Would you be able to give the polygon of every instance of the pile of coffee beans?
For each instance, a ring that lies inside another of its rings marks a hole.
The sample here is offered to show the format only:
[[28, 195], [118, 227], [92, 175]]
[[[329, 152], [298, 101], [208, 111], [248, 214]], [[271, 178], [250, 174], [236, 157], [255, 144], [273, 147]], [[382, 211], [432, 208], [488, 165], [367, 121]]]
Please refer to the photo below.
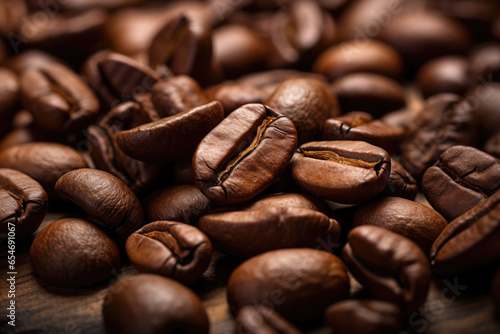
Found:
[[[209, 267], [220, 265], [212, 257], [222, 253], [239, 263], [226, 282], [227, 299], [237, 333], [299, 333], [310, 323], [329, 325], [335, 333], [398, 333], [425, 303], [432, 279], [465, 276], [470, 284], [485, 287], [500, 311], [500, 2], [493, 0], [228, 0], [194, 1], [126, 0], [0, 0], [0, 238], [13, 233], [18, 240], [31, 238], [49, 211], [66, 213], [66, 217], [50, 224], [38, 233], [29, 252], [32, 268], [48, 285], [85, 288], [110, 279], [115, 271], [131, 263], [140, 273], [120, 280], [109, 288], [101, 310], [108, 333], [209, 333], [210, 320], [193, 283], [200, 282]], [[351, 288], [356, 280], [363, 288], [361, 293]]]

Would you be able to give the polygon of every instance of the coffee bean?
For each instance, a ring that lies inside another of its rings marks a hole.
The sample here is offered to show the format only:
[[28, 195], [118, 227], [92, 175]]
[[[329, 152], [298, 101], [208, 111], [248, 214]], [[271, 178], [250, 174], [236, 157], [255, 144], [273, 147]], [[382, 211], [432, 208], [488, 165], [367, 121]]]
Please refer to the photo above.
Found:
[[269, 94], [272, 94], [279, 85], [287, 80], [298, 77], [302, 78], [315, 79], [321, 81], [325, 81], [323, 76], [316, 74], [294, 70], [288, 69], [278, 69], [276, 70], [271, 70], [260, 72], [248, 74], [238, 79], [238, 82], [242, 84], [249, 85], [259, 88], [265, 91]]
[[[478, 86], [468, 91], [465, 98], [468, 104], [467, 105], [472, 111], [474, 119], [480, 127], [483, 136], [490, 136], [496, 133], [500, 127], [500, 114], [498, 111], [497, 107], [500, 102], [500, 83], [488, 83], [481, 86]], [[468, 146], [474, 146], [473, 144]]]
[[486, 153], [472, 147], [462, 146], [457, 145], [450, 148], [441, 154], [435, 166], [431, 167], [425, 172], [422, 183], [422, 189], [427, 199], [431, 205], [449, 221], [451, 221], [460, 216], [500, 189], [500, 161], [494, 157]]
[[398, 234], [376, 226], [362, 226], [354, 229], [348, 234], [348, 243], [343, 250], [343, 258], [350, 271], [359, 282], [369, 290], [372, 296], [383, 301], [387, 301], [398, 305], [403, 316], [407, 316], [416, 311], [425, 302], [430, 283], [431, 274], [430, 267], [427, 257], [415, 243]]
[[109, 289], [104, 301], [102, 312], [107, 333], [131, 334], [140, 332], [157, 334], [166, 333], [209, 334], [209, 321], [200, 298], [189, 289], [176, 281], [153, 274], [140, 274], [121, 279]]
[[[258, 210], [270, 207], [284, 207], [282, 208], [292, 207], [303, 208], [318, 211], [328, 216], [332, 216], [333, 214], [331, 209], [325, 202], [318, 198], [309, 194], [295, 193], [284, 193], [282, 194], [274, 194], [258, 198], [248, 204], [241, 206], [241, 210]], [[224, 209], [218, 209], [218, 212], [225, 211]], [[228, 207], [229, 212], [230, 210], [235, 207]]]
[[198, 107], [209, 102], [207, 98], [196, 81], [187, 76], [181, 75], [178, 76], [167, 78], [157, 83], [153, 88], [151, 95], [151, 100], [160, 117], [165, 117], [178, 114], [192, 108]]
[[27, 175], [12, 169], [4, 168], [0, 168], [0, 229], [0, 238], [2, 239], [7, 237], [9, 231], [15, 228], [15, 237], [18, 239], [26, 238], [36, 231], [44, 219], [48, 208], [48, 199], [46, 194], [41, 185]]
[[269, 206], [258, 209], [248, 208], [242, 208], [242, 211], [231, 211], [220, 213], [214, 213], [203, 216], [200, 220], [199, 227], [210, 239], [216, 248], [228, 254], [244, 258], [248, 258], [271, 250], [283, 248], [320, 247], [322, 243], [334, 244], [338, 241], [340, 234], [340, 226], [337, 221], [319, 212], [308, 209], [296, 207], [284, 207]]
[[393, 197], [401, 197], [412, 201], [416, 198], [418, 191], [418, 186], [416, 181], [406, 169], [397, 161], [391, 158], [391, 170], [387, 185], [381, 193], [382, 196]]
[[135, 194], [121, 181], [113, 175], [103, 171], [85, 168], [63, 174], [59, 179], [54, 187], [57, 193], [63, 198], [71, 201], [83, 208], [88, 214], [92, 218], [107, 228], [115, 230], [124, 238], [125, 238], [144, 224], [144, 214], [142, 206]]
[[31, 68], [42, 68], [46, 67], [49, 63], [59, 63], [64, 65], [62, 60], [48, 53], [44, 52], [40, 50], [33, 49], [31, 50], [27, 50], [16, 55], [8, 60], [6, 66], [11, 70], [19, 75], [24, 71]]
[[329, 90], [327, 85], [322, 82], [313, 79], [299, 78], [292, 78], [279, 85], [271, 96], [267, 99], [266, 104], [291, 120], [296, 127], [298, 139], [300, 144], [319, 138], [321, 134], [321, 130], [326, 119], [339, 115], [338, 104], [335, 98]]
[[446, 227], [435, 241], [432, 247], [430, 254], [432, 262], [432, 268], [435, 273], [439, 275], [452, 275], [473, 270], [496, 261], [500, 260], [500, 248], [497, 241], [500, 233], [500, 191], [496, 193], [480, 203], [473, 208], [454, 220]]
[[68, 68], [62, 65], [55, 63], [49, 63], [40, 68], [31, 68], [22, 72], [20, 79], [20, 85], [23, 103], [26, 108], [33, 114], [35, 122], [43, 128], [48, 131], [56, 133], [66, 133], [81, 130], [93, 121], [97, 116], [100, 107], [97, 98], [89, 87], [73, 72]]
[[166, 220], [181, 222], [192, 225], [196, 225], [199, 218], [213, 209], [213, 203], [194, 185], [179, 185], [158, 190], [147, 197], [144, 201], [144, 208], [149, 221]]
[[19, 80], [16, 74], [8, 70], [0, 67], [0, 139], [8, 130], [11, 122], [19, 103]]
[[353, 226], [368, 225], [379, 226], [408, 238], [415, 242], [427, 255], [433, 243], [447, 225], [447, 221], [437, 212], [430, 207], [403, 198], [395, 197], [388, 197], [386, 198], [381, 198], [360, 207], [356, 212], [353, 219]]
[[332, 87], [333, 92], [337, 95], [342, 113], [347, 113], [353, 111], [364, 111], [372, 115], [377, 118], [391, 111], [403, 108], [405, 105], [405, 92], [401, 85], [395, 81], [387, 77], [381, 75], [368, 73], [354, 73], [342, 77], [333, 82]]
[[238, 313], [236, 317], [236, 333], [267, 334], [281, 334], [285, 333], [290, 334], [298, 334], [302, 333], [301, 331], [291, 324], [272, 309], [267, 308], [264, 306], [252, 306], [244, 306]]
[[85, 78], [89, 85], [98, 95], [104, 104], [110, 107], [113, 107], [122, 102], [133, 101], [135, 100], [136, 95], [150, 92], [159, 80], [159, 76], [150, 68], [130, 58], [120, 54], [105, 50], [94, 54], [86, 61], [82, 69]]
[[[224, 116], [224, 112], [222, 106], [218, 101], [214, 101], [207, 104], [189, 109], [181, 113], [161, 119], [155, 122], [148, 123], [126, 131], [121, 131], [118, 137], [118, 143], [123, 152], [135, 159], [148, 162], [168, 162], [183, 159], [191, 156], [202, 139], [217, 125], [221, 122]], [[189, 133], [188, 137], [184, 136]]]
[[292, 159], [290, 166], [293, 178], [300, 187], [315, 195], [335, 202], [348, 204], [364, 202], [376, 196], [386, 187], [390, 172], [390, 157], [383, 149], [364, 142], [356, 141], [325, 141], [321, 142], [310, 142], [301, 146]]
[[417, 74], [417, 83], [420, 90], [425, 98], [441, 93], [451, 93], [461, 95], [466, 91], [468, 84], [468, 63], [466, 58], [457, 56], [444, 56], [432, 60], [424, 64], [419, 70]]
[[349, 282], [345, 266], [339, 258], [327, 252], [310, 249], [286, 249], [268, 252], [252, 258], [237, 267], [229, 279], [227, 287], [228, 301], [231, 311], [234, 315], [243, 307], [249, 305], [260, 305], [272, 308], [289, 320], [295, 322], [300, 322], [316, 318], [322, 315], [327, 306], [348, 297], [349, 293]]
[[323, 140], [345, 140], [364, 141], [382, 148], [391, 154], [397, 152], [399, 144], [402, 140], [405, 132], [403, 128], [390, 126], [386, 123], [379, 120], [374, 120], [370, 114], [363, 112], [351, 112], [344, 115], [327, 119], [324, 124], [323, 129]]
[[333, 81], [351, 73], [365, 72], [378, 74], [396, 79], [399, 79], [403, 73], [404, 64], [400, 55], [391, 47], [384, 43], [373, 40], [366, 44], [360, 44], [355, 41], [348, 41], [332, 46], [321, 54], [315, 61], [313, 68], [313, 72], [326, 76], [328, 80]]
[[483, 84], [485, 82], [500, 82], [500, 43], [493, 43], [491, 44], [482, 45], [478, 48], [470, 55], [469, 66], [469, 74], [471, 83]]
[[30, 251], [30, 261], [34, 271], [49, 283], [57, 286], [80, 287], [89, 286], [112, 277], [113, 271], [117, 270], [120, 264], [120, 250], [113, 240], [97, 227], [85, 220], [74, 218], [66, 218], [55, 221], [41, 231], [33, 242]]
[[234, 82], [221, 83], [223, 84], [210, 87], [205, 91], [209, 99], [218, 101], [222, 104], [226, 116], [230, 114], [230, 113], [246, 104], [255, 103], [265, 103], [269, 95], [267, 92], [257, 87], [251, 85]]
[[59, 177], [70, 171], [81, 168], [87, 167], [87, 164], [81, 155], [75, 150], [67, 146], [61, 144], [44, 142], [35, 142], [21, 145], [12, 146], [0, 151], [0, 168], [11, 168], [23, 172], [41, 184], [50, 198], [54, 198], [55, 194], [54, 187]]
[[196, 183], [203, 193], [215, 203], [224, 205], [242, 203], [256, 196], [272, 183], [287, 166], [297, 145], [297, 137], [295, 128], [291, 121], [267, 106], [258, 104], [247, 104], [231, 113], [201, 141], [193, 157], [193, 167]]
[[129, 236], [125, 245], [128, 257], [134, 266], [141, 272], [158, 274], [167, 277], [172, 278], [185, 284], [190, 284], [200, 278], [207, 268], [210, 262], [212, 251], [212, 246], [209, 239], [199, 230], [192, 226], [181, 223], [169, 221], [157, 221], [144, 226]]
[[459, 145], [474, 146], [477, 140], [476, 128], [470, 105], [464, 99], [462, 102], [458, 95], [450, 94], [440, 94], [432, 97], [427, 100], [423, 110], [419, 114], [414, 121], [410, 129], [407, 138], [401, 143], [401, 148], [403, 160], [403, 164], [412, 175], [419, 181], [426, 169], [434, 164], [445, 150], [455, 145]]
[[359, 334], [382, 334], [397, 333], [402, 329], [401, 312], [397, 305], [383, 301], [373, 300], [346, 300], [335, 304], [329, 307], [326, 311], [324, 317], [329, 326], [333, 329], [335, 333], [342, 334], [358, 333]]

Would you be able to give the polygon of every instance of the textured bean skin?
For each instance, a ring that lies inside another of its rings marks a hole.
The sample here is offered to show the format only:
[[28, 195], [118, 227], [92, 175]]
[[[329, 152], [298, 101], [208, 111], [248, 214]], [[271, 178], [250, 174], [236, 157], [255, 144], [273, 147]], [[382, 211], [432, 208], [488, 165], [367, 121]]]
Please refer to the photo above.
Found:
[[419, 246], [427, 255], [433, 243], [447, 225], [447, 221], [438, 213], [430, 207], [403, 198], [395, 197], [387, 197], [378, 199], [359, 208], [353, 218], [353, 226], [368, 225], [372, 225], [382, 227], [406, 237], [413, 241]]
[[343, 258], [349, 269], [360, 283], [366, 287], [375, 298], [393, 303], [399, 306], [404, 317], [414, 312], [425, 302], [430, 283], [431, 273], [428, 259], [416, 244], [402, 236], [382, 228], [374, 226], [363, 226], [353, 229], [348, 236], [348, 243], [343, 250]]
[[267, 252], [258, 256], [254, 257], [240, 265], [232, 274], [228, 283], [228, 301], [232, 313], [236, 314], [238, 310], [247, 305], [252, 305], [256, 303], [267, 305], [271, 304], [277, 312], [293, 322], [300, 322], [320, 316], [328, 305], [335, 302], [346, 298], [349, 294], [349, 283], [345, 267], [341, 260], [328, 252], [309, 249], [287, 249]]
[[181, 284], [173, 280], [156, 275], [148, 274], [140, 274], [121, 279], [109, 289], [104, 301], [102, 312], [107, 333], [116, 333], [131, 334], [138, 333], [153, 334], [168, 333], [207, 334], [209, 330], [208, 318], [200, 299], [196, 294]]
[[231, 113], [201, 141], [193, 157], [193, 169], [196, 183], [202, 192], [215, 203], [224, 205], [242, 203], [256, 196], [271, 184], [287, 166], [297, 145], [297, 135], [294, 125], [290, 120], [264, 105], [256, 104], [247, 104]]
[[128, 257], [134, 266], [141, 272], [152, 273], [161, 275], [172, 278], [185, 284], [189, 284], [199, 279], [207, 268], [210, 262], [212, 251], [211, 241], [201, 232], [196, 227], [181, 223], [169, 221], [157, 221], [144, 226], [129, 236], [125, 245]]
[[54, 187], [59, 177], [70, 171], [82, 168], [86, 168], [87, 164], [81, 155], [75, 150], [68, 146], [55, 143], [39, 142], [35, 142], [9, 147], [0, 152], [0, 168], [10, 168], [18, 170], [28, 175], [41, 184], [50, 198], [55, 196]]
[[317, 196], [341, 203], [349, 204], [364, 202], [374, 197], [382, 191], [387, 184], [390, 172], [390, 156], [382, 149], [362, 141], [323, 141], [321, 142], [310, 142], [301, 146], [292, 159], [290, 166], [291, 172], [294, 179], [300, 187]]
[[456, 274], [470, 271], [496, 261], [500, 258], [500, 248], [497, 242], [500, 234], [500, 191], [480, 203], [473, 208], [451, 222], [442, 232], [432, 246], [430, 255], [432, 262], [432, 267], [434, 272], [440, 275]]
[[456, 145], [450, 148], [441, 154], [435, 166], [429, 168], [425, 173], [422, 182], [422, 189], [429, 203], [449, 221], [451, 221], [460, 216], [488, 197], [495, 193], [500, 187], [500, 161], [496, 158], [486, 153], [472, 147]]
[[33, 243], [30, 250], [30, 261], [35, 272], [48, 282], [57, 286], [80, 287], [89, 286], [111, 277], [114, 270], [118, 270], [120, 263], [120, 250], [113, 240], [97, 227], [85, 220], [74, 218], [65, 218], [53, 222], [39, 233]]
[[7, 237], [8, 231], [15, 227], [15, 238], [20, 239], [30, 236], [40, 225], [45, 217], [48, 206], [48, 199], [46, 193], [40, 184], [25, 174], [12, 169], [0, 168], [0, 238]]
[[144, 214], [142, 206], [135, 194], [120, 180], [114, 176], [104, 171], [84, 168], [64, 174], [56, 183], [55, 189], [62, 198], [67, 199], [75, 203], [84, 209], [92, 218], [97, 220], [106, 227], [116, 230], [123, 238], [125, 238], [144, 224]]
[[209, 214], [202, 217], [199, 223], [200, 228], [214, 243], [216, 247], [226, 253], [240, 257], [248, 258], [270, 250], [284, 248], [317, 247], [320, 239], [335, 243], [340, 237], [340, 226], [336, 220], [332, 219], [321, 213], [307, 209], [294, 207], [277, 207], [269, 206], [258, 210], [237, 211]]

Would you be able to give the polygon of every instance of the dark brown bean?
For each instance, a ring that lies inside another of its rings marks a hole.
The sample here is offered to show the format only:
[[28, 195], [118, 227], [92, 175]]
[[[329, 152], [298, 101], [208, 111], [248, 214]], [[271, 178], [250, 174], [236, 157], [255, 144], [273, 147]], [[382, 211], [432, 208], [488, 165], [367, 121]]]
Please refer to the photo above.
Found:
[[169, 333], [204, 334], [209, 334], [209, 321], [200, 298], [192, 291], [176, 281], [156, 275], [148, 274], [140, 274], [121, 279], [109, 289], [104, 301], [102, 311], [106, 331], [111, 334], [125, 334], [146, 333], [156, 334]]
[[435, 166], [429, 168], [425, 173], [422, 182], [422, 189], [427, 199], [432, 206], [449, 221], [451, 221], [460, 216], [500, 189], [500, 161], [496, 158], [486, 153], [472, 147], [456, 145], [450, 148], [441, 154]]
[[248, 260], [236, 268], [229, 279], [227, 287], [228, 301], [231, 311], [234, 315], [243, 307], [249, 305], [260, 305], [272, 308], [289, 320], [295, 322], [301, 322], [321, 316], [328, 305], [347, 298], [349, 294], [349, 281], [345, 267], [341, 260], [336, 256], [324, 251], [309, 249], [286, 249], [267, 252]]
[[433, 243], [447, 225], [447, 222], [441, 215], [431, 208], [422, 204], [397, 197], [387, 197], [378, 199], [362, 206], [356, 212], [353, 219], [353, 226], [368, 225], [378, 226], [399, 234], [408, 238], [416, 243], [427, 255]]
[[65, 174], [59, 178], [54, 188], [62, 198], [67, 199], [75, 203], [84, 209], [88, 214], [92, 218], [107, 228], [115, 230], [125, 239], [125, 238], [144, 224], [144, 214], [142, 206], [135, 194], [120, 180], [114, 176], [106, 172], [87, 168], [83, 168]]
[[120, 250], [113, 240], [97, 227], [85, 220], [74, 218], [64, 218], [56, 221], [47, 226], [37, 235], [30, 249], [30, 261], [35, 272], [51, 284], [59, 286], [80, 287], [89, 286], [112, 277], [113, 271], [117, 270], [120, 265]]
[[297, 130], [299, 145], [320, 137], [323, 124], [327, 118], [337, 116], [339, 113], [337, 101], [325, 83], [317, 80], [305, 78], [292, 78], [279, 85], [271, 96], [267, 99], [266, 104], [291, 120], [294, 124]]
[[221, 102], [226, 116], [235, 110], [246, 104], [253, 103], [265, 103], [265, 102], [269, 96], [269, 93], [261, 89], [251, 85], [234, 82], [228, 82], [210, 87], [205, 91], [209, 99]]
[[44, 219], [48, 208], [48, 199], [46, 193], [40, 184], [25, 174], [12, 169], [0, 168], [0, 239], [6, 239], [8, 235], [13, 236], [17, 239], [26, 238], [36, 231]]
[[183, 223], [168, 221], [157, 221], [144, 226], [129, 236], [125, 245], [128, 257], [133, 265], [141, 272], [157, 274], [171, 278], [185, 284], [189, 284], [199, 279], [205, 271], [209, 265], [212, 253], [212, 246], [210, 241], [201, 231], [194, 227]]
[[303, 333], [283, 318], [276, 312], [263, 306], [252, 306], [244, 306], [238, 313], [236, 317], [236, 333], [259, 334], [299, 334]]
[[430, 266], [427, 257], [416, 244], [402, 236], [380, 227], [372, 226], [363, 226], [353, 229], [348, 236], [348, 243], [343, 250], [343, 258], [350, 271], [359, 282], [368, 289], [375, 298], [393, 303], [399, 306], [402, 316], [407, 316], [416, 311], [425, 302], [429, 288], [431, 276]]
[[347, 204], [360, 203], [373, 198], [383, 190], [387, 184], [390, 172], [390, 157], [383, 149], [361, 141], [325, 141], [321, 142], [310, 142], [301, 146], [291, 161], [290, 166], [293, 178], [301, 188], [315, 195], [335, 202]]
[[424, 64], [419, 70], [417, 74], [417, 83], [420, 90], [425, 98], [441, 93], [451, 93], [461, 95], [465, 93], [468, 83], [468, 63], [466, 58], [457, 56], [444, 56], [432, 60]]
[[335, 333], [342, 334], [349, 334], [353, 333], [362, 334], [383, 334], [398, 333], [402, 327], [401, 312], [397, 305], [386, 302], [374, 300], [346, 300], [335, 304], [329, 307], [326, 311], [324, 317], [329, 326], [333, 329]]
[[118, 139], [119, 147], [128, 155], [138, 160], [149, 162], [168, 162], [182, 159], [191, 156], [202, 139], [217, 125], [223, 120], [224, 116], [223, 107], [217, 100], [201, 106], [189, 109], [181, 113], [139, 126], [130, 130], [120, 132]]
[[11, 122], [15, 112], [19, 104], [20, 89], [19, 80], [16, 74], [8, 70], [0, 67], [0, 139], [8, 130]]
[[401, 197], [412, 201], [416, 198], [418, 191], [418, 186], [416, 181], [406, 169], [397, 161], [391, 158], [391, 170], [388, 182], [386, 187], [381, 193], [382, 196], [393, 197]]
[[469, 58], [469, 75], [471, 84], [482, 84], [486, 82], [500, 82], [500, 43], [492, 43], [488, 44], [482, 45], [473, 51]]
[[243, 203], [256, 196], [271, 184], [287, 166], [297, 145], [297, 135], [293, 123], [288, 119], [267, 106], [258, 104], [247, 104], [231, 113], [201, 141], [193, 157], [193, 167], [196, 183], [203, 193], [214, 202], [222, 205]]
[[500, 259], [500, 250], [498, 239], [500, 236], [500, 191], [496, 193], [480, 203], [473, 208], [454, 220], [446, 227], [435, 241], [432, 247], [430, 254], [433, 271], [439, 275], [452, 275], [469, 271], [476, 269]]

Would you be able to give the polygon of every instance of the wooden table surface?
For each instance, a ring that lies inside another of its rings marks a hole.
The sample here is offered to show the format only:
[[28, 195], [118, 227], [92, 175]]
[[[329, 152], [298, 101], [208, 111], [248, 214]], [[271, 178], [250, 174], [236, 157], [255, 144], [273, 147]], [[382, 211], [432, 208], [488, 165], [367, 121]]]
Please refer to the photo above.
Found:
[[[113, 278], [95, 287], [83, 289], [68, 289], [51, 286], [37, 276], [30, 265], [28, 254], [31, 240], [16, 244], [16, 326], [12, 327], [7, 324], [6, 309], [9, 301], [7, 295], [8, 288], [5, 276], [7, 271], [7, 254], [5, 244], [1, 245], [0, 258], [1, 281], [0, 288], [0, 333], [39, 333], [62, 334], [105, 333], [101, 311], [102, 302], [108, 287], [119, 278], [135, 274], [136, 270], [130, 265], [126, 265], [118, 272], [114, 273]], [[456, 334], [465, 333], [500, 333], [500, 321], [495, 314], [495, 309], [486, 291], [478, 292], [476, 288], [466, 284], [458, 278], [436, 279], [433, 282], [425, 305], [420, 309], [419, 316], [411, 319], [406, 329], [400, 333]], [[207, 310], [211, 325], [211, 333], [233, 333], [234, 322], [229, 312], [226, 300], [225, 284], [232, 270], [240, 263], [236, 260], [216, 252], [209, 268], [202, 279], [191, 287], [202, 299]], [[303, 328], [306, 333], [322, 334], [332, 333], [319, 320], [317, 324], [310, 324]], [[39, 230], [61, 216], [50, 214]], [[353, 293], [362, 293], [359, 285], [354, 280], [352, 286]]]

